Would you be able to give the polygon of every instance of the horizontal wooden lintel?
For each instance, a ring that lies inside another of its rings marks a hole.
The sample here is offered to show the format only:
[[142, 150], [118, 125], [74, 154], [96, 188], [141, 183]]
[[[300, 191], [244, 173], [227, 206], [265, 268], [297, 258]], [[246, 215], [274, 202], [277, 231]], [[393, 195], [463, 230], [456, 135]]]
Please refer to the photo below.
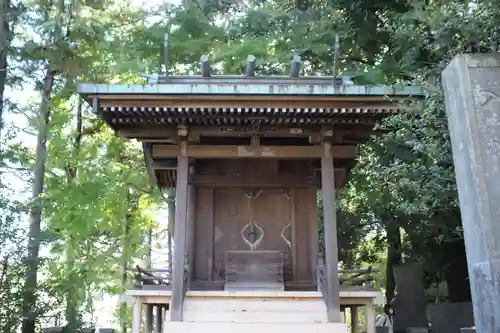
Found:
[[[335, 125], [329, 126], [320, 126], [316, 125], [304, 126], [294, 126], [284, 127], [263, 125], [261, 126], [253, 126], [249, 125], [241, 126], [222, 126], [202, 125], [192, 126], [188, 127], [188, 141], [192, 143], [198, 143], [201, 137], [212, 138], [247, 138], [254, 137], [281, 138], [308, 138], [310, 143], [315, 144], [322, 140], [327, 141], [331, 141], [336, 144], [348, 143], [353, 144], [361, 143], [368, 139], [373, 132], [373, 125], [354, 124], [337, 130]], [[138, 128], [120, 129], [116, 132], [119, 136], [144, 142], [157, 143], [171, 143], [175, 144], [179, 143], [178, 129], [171, 127], [166, 128]]]
[[[323, 157], [323, 148], [320, 146], [243, 146], [209, 145], [193, 145], [187, 146], [186, 152], [182, 153], [179, 145], [153, 144], [152, 149], [152, 156], [154, 159], [165, 158], [173, 158], [184, 154], [189, 157], [198, 158], [269, 158], [314, 159]], [[340, 159], [353, 159], [357, 157], [358, 153], [358, 145], [339, 145], [330, 147], [333, 158]]]
[[188, 182], [194, 186], [201, 187], [244, 187], [248, 186], [253, 187], [275, 187], [284, 188], [292, 186], [295, 187], [316, 187], [319, 183], [319, 179], [316, 177], [298, 177], [284, 176], [270, 177], [263, 175], [254, 179], [230, 177], [230, 176], [200, 175], [194, 175]]
[[[224, 125], [218, 126], [193, 126], [188, 128], [189, 135], [195, 137], [203, 136], [212, 137], [224, 137], [228, 136], [245, 137], [256, 135], [260, 136], [281, 137], [305, 137], [322, 133], [324, 131], [318, 126], [301, 126], [281, 127], [264, 125], [262, 126], [229, 126]], [[178, 129], [174, 128], [134, 128], [132, 129], [118, 129], [117, 134], [123, 137], [129, 138], [156, 139], [166, 139], [178, 136]]]
[[[284, 176], [270, 177], [263, 175], [254, 179], [238, 178], [227, 176], [203, 175], [194, 175], [189, 180], [189, 184], [199, 187], [261, 187], [265, 188], [274, 187], [280, 188], [297, 187], [314, 187], [319, 188], [321, 184], [321, 179], [317, 176], [313, 176], [309, 177], [305, 176]], [[337, 168], [335, 171], [335, 184], [337, 188], [341, 187], [345, 185], [347, 172], [345, 168]]]

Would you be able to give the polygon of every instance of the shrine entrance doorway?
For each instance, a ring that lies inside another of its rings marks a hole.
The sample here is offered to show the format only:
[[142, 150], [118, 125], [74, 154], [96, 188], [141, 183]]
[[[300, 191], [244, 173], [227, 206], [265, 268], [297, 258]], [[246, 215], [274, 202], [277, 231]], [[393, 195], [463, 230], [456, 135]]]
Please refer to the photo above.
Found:
[[277, 189], [215, 189], [214, 254], [214, 280], [225, 280], [227, 258], [226, 251], [251, 251], [255, 252], [274, 251], [281, 253], [283, 265], [283, 277], [285, 281], [293, 281], [293, 268], [291, 250], [291, 241], [290, 208], [289, 197], [285, 190]]
[[[278, 254], [281, 262], [283, 284], [287, 290], [317, 290], [315, 256], [317, 252], [317, 240], [318, 236], [315, 210], [310, 208], [316, 206], [315, 188], [240, 188], [228, 187], [226, 188], [198, 188], [197, 195], [198, 210], [196, 228], [196, 250], [193, 281], [195, 286], [202, 284], [201, 289], [209, 288], [223, 289], [231, 259], [237, 253], [239, 257], [245, 257], [245, 252], [253, 258], [261, 255], [263, 260], [276, 261], [271, 252]], [[213, 211], [204, 209], [208, 206], [208, 201], [213, 201]]]

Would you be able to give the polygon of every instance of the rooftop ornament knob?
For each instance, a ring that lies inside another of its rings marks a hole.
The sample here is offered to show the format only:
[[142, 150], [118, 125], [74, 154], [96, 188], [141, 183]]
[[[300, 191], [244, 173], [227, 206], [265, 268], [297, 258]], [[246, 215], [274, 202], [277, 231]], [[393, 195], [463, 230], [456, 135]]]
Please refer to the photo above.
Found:
[[300, 73], [301, 65], [301, 57], [298, 55], [293, 55], [291, 62], [291, 69], [290, 76], [293, 77], [298, 78]]
[[200, 70], [202, 77], [209, 77], [211, 76], [211, 72], [209, 58], [207, 55], [202, 55], [200, 58]]

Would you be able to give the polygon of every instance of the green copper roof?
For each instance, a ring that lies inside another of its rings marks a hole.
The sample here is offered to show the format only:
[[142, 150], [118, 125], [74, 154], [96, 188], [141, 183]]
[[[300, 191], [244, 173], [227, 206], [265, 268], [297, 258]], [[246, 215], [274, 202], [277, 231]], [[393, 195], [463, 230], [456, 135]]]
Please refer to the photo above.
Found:
[[371, 86], [349, 85], [333, 85], [333, 78], [303, 77], [296, 79], [242, 78], [221, 77], [221, 78], [212, 77], [208, 78], [198, 77], [169, 78], [168, 82], [157, 84], [91, 84], [83, 83], [78, 86], [78, 93], [85, 97], [89, 95], [122, 94], [144, 94], [159, 95], [163, 94], [196, 95], [290, 95], [320, 96], [324, 95], [337, 96], [379, 96], [408, 97], [420, 97], [424, 95], [423, 89], [418, 86]]

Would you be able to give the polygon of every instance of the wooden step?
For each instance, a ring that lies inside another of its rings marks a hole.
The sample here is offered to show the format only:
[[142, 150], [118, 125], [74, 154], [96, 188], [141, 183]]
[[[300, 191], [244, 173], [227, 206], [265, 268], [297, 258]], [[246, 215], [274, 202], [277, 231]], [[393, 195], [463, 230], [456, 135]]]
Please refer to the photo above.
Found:
[[322, 323], [318, 324], [304, 323], [234, 323], [206, 322], [165, 322], [163, 333], [243, 333], [310, 333], [348, 333], [347, 323]]
[[195, 311], [207, 311], [212, 312], [219, 311], [240, 312], [244, 311], [248, 312], [255, 311], [282, 312], [319, 312], [326, 313], [326, 305], [322, 299], [315, 300], [315, 299], [296, 300], [286, 299], [260, 299], [256, 298], [252, 299], [220, 299], [222, 298], [208, 300], [195, 298], [186, 298], [184, 305], [184, 312]]
[[223, 322], [246, 323], [282, 323], [286, 324], [293, 323], [327, 323], [327, 316], [326, 311], [312, 312], [299, 312], [301, 311], [287, 312], [259, 311], [252, 311], [248, 312], [244, 311], [214, 311], [206, 310], [204, 311], [184, 311], [183, 318], [184, 322], [203, 322], [207, 323], [212, 322]]

